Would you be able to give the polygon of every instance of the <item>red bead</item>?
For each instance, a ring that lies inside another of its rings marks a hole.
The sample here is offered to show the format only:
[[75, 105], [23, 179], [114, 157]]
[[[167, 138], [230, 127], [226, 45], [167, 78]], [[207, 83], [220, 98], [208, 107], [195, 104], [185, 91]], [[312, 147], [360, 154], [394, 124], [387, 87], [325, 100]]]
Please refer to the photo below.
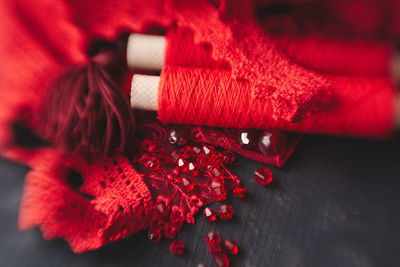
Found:
[[260, 137], [258, 145], [261, 152], [266, 155], [274, 156], [280, 154], [285, 150], [287, 143], [287, 135], [284, 133], [280, 131], [276, 130], [271, 130], [267, 131], [264, 131]]
[[201, 152], [201, 148], [200, 148], [196, 146], [195, 147], [194, 145], [193, 150], [195, 153], [195, 154], [199, 154]]
[[183, 254], [184, 246], [183, 242], [181, 241], [179, 241], [173, 240], [170, 245], [170, 252], [175, 255], [181, 255]]
[[215, 177], [217, 177], [221, 175], [221, 173], [219, 169], [215, 168], [213, 168], [212, 172]]
[[159, 160], [155, 158], [152, 158], [147, 161], [146, 161], [144, 165], [150, 170], [158, 170], [160, 165]]
[[222, 153], [222, 162], [226, 164], [230, 164], [234, 162], [235, 160], [235, 156], [233, 152], [228, 150]]
[[204, 210], [204, 217], [207, 221], [212, 222], [214, 222], [215, 221], [217, 217], [217, 213], [214, 209], [207, 207]]
[[235, 241], [229, 239], [225, 239], [224, 244], [225, 249], [228, 253], [232, 255], [236, 255], [238, 252], [238, 247]]
[[262, 167], [256, 171], [255, 174], [255, 179], [260, 185], [265, 186], [267, 185], [273, 181], [272, 173], [269, 169], [265, 167]]
[[217, 179], [213, 179], [211, 185], [212, 188], [214, 192], [214, 199], [217, 201], [222, 201], [226, 199], [226, 194], [225, 190], [221, 181]]
[[234, 212], [232, 207], [228, 205], [221, 205], [218, 212], [221, 219], [226, 220], [228, 220], [232, 218]]
[[177, 206], [173, 206], [171, 210], [170, 221], [170, 222], [175, 225], [184, 223], [185, 218], [183, 210]]
[[168, 215], [169, 211], [167, 206], [166, 206], [164, 202], [161, 202], [156, 204], [156, 210], [158, 214], [160, 217], [164, 217]]
[[178, 129], [173, 129], [169, 132], [168, 136], [169, 134], [168, 140], [171, 144], [181, 146], [185, 145], [187, 142], [188, 133], [186, 129], [184, 128], [180, 128]]
[[174, 151], [172, 151], [170, 157], [170, 161], [174, 164], [176, 164], [179, 158], [180, 158], [180, 154], [178, 152]]
[[160, 231], [156, 230], [157, 231], [153, 231], [149, 232], [148, 236], [149, 240], [155, 243], [158, 243], [159, 242], [161, 238], [161, 234]]
[[175, 238], [176, 233], [177, 235], [178, 230], [176, 226], [171, 224], [166, 224], [164, 231], [164, 233], [166, 237], [171, 239]]
[[182, 183], [184, 187], [187, 191], [189, 191], [193, 190], [194, 186], [195, 185], [191, 183], [188, 178], [184, 177], [182, 177]]
[[212, 255], [213, 257], [217, 267], [228, 267], [229, 265], [229, 260], [226, 254], [224, 253], [219, 252], [217, 253], [212, 253]]
[[197, 169], [195, 164], [191, 162], [189, 162], [188, 165], [187, 170], [188, 168], [189, 173], [190, 171], [193, 176], [197, 176], [199, 173], [198, 169]]
[[209, 232], [206, 236], [206, 242], [209, 247], [210, 251], [221, 251], [221, 239], [219, 235], [217, 233], [213, 232]]
[[247, 188], [242, 186], [236, 186], [233, 190], [233, 194], [238, 198], [243, 199], [246, 197]]

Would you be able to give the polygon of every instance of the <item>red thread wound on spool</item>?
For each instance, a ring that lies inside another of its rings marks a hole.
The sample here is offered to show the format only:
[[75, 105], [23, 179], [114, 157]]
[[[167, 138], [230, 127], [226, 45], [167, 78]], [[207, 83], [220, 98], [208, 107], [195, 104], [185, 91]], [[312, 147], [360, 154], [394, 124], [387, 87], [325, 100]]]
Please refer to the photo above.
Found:
[[[320, 111], [313, 114], [300, 122], [294, 123], [283, 120], [273, 120], [273, 110], [274, 98], [254, 98], [252, 94], [252, 84], [246, 81], [231, 79], [231, 71], [191, 68], [167, 67], [162, 70], [159, 91], [159, 104], [158, 117], [163, 122], [237, 128], [257, 128], [261, 129], [276, 128], [292, 131], [323, 134], [362, 136], [384, 136], [389, 134], [393, 127], [394, 106], [396, 92], [392, 83], [389, 78], [343, 77], [328, 77], [332, 84], [332, 98], [329, 106], [322, 102]], [[315, 102], [308, 104], [317, 108], [320, 103]], [[281, 96], [275, 94], [275, 99]], [[313, 99], [319, 99], [318, 95]], [[292, 99], [293, 102], [299, 99]]]

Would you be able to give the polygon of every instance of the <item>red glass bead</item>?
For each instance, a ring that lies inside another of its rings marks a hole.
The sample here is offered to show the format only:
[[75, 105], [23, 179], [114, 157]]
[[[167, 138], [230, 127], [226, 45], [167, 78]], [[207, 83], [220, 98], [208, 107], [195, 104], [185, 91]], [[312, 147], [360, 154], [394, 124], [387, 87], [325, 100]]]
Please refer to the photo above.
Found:
[[212, 255], [213, 257], [217, 267], [228, 267], [229, 265], [229, 260], [226, 254], [224, 253], [219, 252], [217, 253], [212, 253]]
[[221, 175], [221, 173], [219, 169], [215, 168], [213, 168], [212, 172], [215, 177], [217, 177]]
[[176, 164], [179, 158], [180, 158], [180, 154], [178, 152], [174, 151], [172, 151], [170, 157], [171, 163]]
[[188, 178], [184, 177], [182, 177], [182, 183], [184, 187], [187, 191], [189, 191], [193, 190], [194, 186], [195, 185], [191, 183]]
[[[164, 233], [166, 237], [171, 239], [175, 238], [176, 233], [177, 235], [178, 229], [175, 225], [170, 224], [166, 224], [164, 231]], [[179, 225], [178, 227], [180, 227]]]
[[222, 153], [222, 162], [226, 164], [230, 164], [234, 162], [235, 160], [235, 156], [233, 152], [228, 150]]
[[182, 209], [184, 208], [180, 208], [177, 206], [173, 206], [171, 210], [170, 218], [170, 222], [175, 225], [180, 224], [182, 224], [184, 222], [185, 218], [183, 210]]
[[272, 173], [269, 169], [265, 167], [262, 167], [256, 171], [255, 172], [255, 179], [260, 185], [265, 186], [272, 182], [273, 180]]
[[193, 150], [195, 153], [195, 154], [199, 154], [201, 152], [201, 148], [200, 148], [196, 146], [195, 147], [194, 145]]
[[203, 150], [204, 154], [208, 155], [208, 153], [209, 155], [211, 151], [212, 151], [210, 147], [206, 146], [203, 146]]
[[168, 135], [168, 140], [171, 144], [181, 146], [185, 145], [187, 142], [188, 133], [186, 129], [184, 128], [174, 129], [170, 130], [169, 134]]
[[219, 179], [213, 179], [211, 185], [212, 188], [214, 192], [214, 199], [217, 201], [222, 201], [226, 199], [226, 193], [222, 183]]
[[233, 190], [233, 194], [238, 198], [243, 199], [246, 197], [247, 189], [246, 187], [240, 186], [236, 186]]
[[183, 254], [184, 246], [183, 242], [181, 241], [179, 241], [173, 240], [170, 245], [170, 252], [175, 255], [181, 255]]
[[189, 162], [188, 165], [187, 170], [188, 168], [188, 170], [193, 176], [197, 176], [199, 173], [198, 169], [197, 169], [195, 164], [191, 162]]
[[217, 217], [217, 213], [214, 209], [207, 207], [204, 210], [204, 217], [207, 221], [212, 222], [214, 222], [215, 221]]
[[159, 160], [155, 158], [152, 158], [147, 161], [146, 161], [144, 165], [150, 170], [154, 170], [152, 171], [158, 170], [160, 165]]
[[161, 238], [161, 234], [160, 231], [156, 230], [157, 231], [150, 231], [148, 235], [149, 240], [155, 243], [158, 243], [159, 242]]
[[210, 251], [221, 251], [221, 239], [219, 235], [217, 233], [213, 232], [209, 232], [206, 236], [206, 242], [209, 247]]
[[164, 217], [168, 215], [169, 211], [168, 208], [164, 202], [160, 202], [156, 204], [156, 210], [158, 214], [160, 217]]
[[218, 212], [221, 219], [226, 220], [228, 220], [232, 218], [234, 212], [232, 207], [228, 205], [221, 205]]
[[287, 144], [287, 135], [284, 133], [280, 131], [276, 130], [270, 130], [268, 131], [264, 131], [260, 137], [258, 145], [261, 152], [266, 155], [270, 155], [273, 156], [281, 154], [285, 149]]
[[236, 255], [238, 252], [238, 247], [235, 241], [229, 239], [225, 239], [224, 244], [225, 249], [228, 253], [232, 255]]

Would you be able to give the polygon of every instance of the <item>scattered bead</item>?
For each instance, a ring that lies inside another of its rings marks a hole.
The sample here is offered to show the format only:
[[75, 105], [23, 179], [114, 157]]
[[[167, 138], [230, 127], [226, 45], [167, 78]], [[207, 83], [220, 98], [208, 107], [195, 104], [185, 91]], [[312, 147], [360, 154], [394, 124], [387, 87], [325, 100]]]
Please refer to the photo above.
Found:
[[148, 236], [149, 240], [153, 242], [153, 243], [157, 243], [159, 242], [161, 238], [161, 234], [160, 231], [156, 230], [158, 231], [153, 231], [149, 232]]
[[229, 239], [225, 239], [224, 244], [225, 249], [228, 253], [232, 255], [236, 255], [238, 252], [238, 247], [235, 241]]
[[274, 156], [282, 153], [286, 147], [287, 143], [287, 135], [284, 133], [280, 131], [276, 130], [270, 130], [268, 131], [264, 131], [260, 137], [258, 145], [261, 152], [266, 155]]
[[166, 224], [164, 231], [164, 233], [166, 237], [171, 239], [175, 238], [175, 234], [176, 235], [178, 231], [177, 227], [171, 224]]
[[181, 146], [185, 145], [187, 143], [187, 139], [188, 135], [187, 130], [183, 128], [179, 128], [181, 129], [173, 129], [169, 132], [168, 136], [169, 136], [168, 140], [171, 144]]
[[218, 212], [221, 219], [226, 220], [228, 220], [232, 218], [234, 212], [233, 208], [229, 205], [221, 205]]
[[233, 193], [237, 198], [244, 199], [245, 199], [247, 191], [247, 188], [243, 186], [237, 186], [233, 189]]
[[222, 153], [222, 162], [226, 164], [230, 164], [234, 162], [235, 160], [235, 156], [233, 152], [228, 150]]
[[215, 221], [217, 217], [217, 213], [214, 209], [207, 207], [204, 210], [204, 217], [207, 221], [212, 222], [214, 222]]
[[188, 178], [184, 177], [182, 177], [182, 183], [184, 187], [187, 191], [189, 191], [193, 190], [194, 186], [195, 185], [191, 183]]
[[221, 251], [221, 239], [219, 235], [217, 233], [213, 232], [209, 232], [206, 236], [206, 242], [211, 252], [212, 251]]
[[229, 260], [226, 254], [224, 253], [219, 252], [217, 253], [212, 253], [212, 255], [213, 257], [217, 267], [228, 267], [229, 265]]
[[183, 253], [184, 247], [184, 243], [181, 241], [179, 241], [173, 240], [170, 245], [170, 252], [175, 255], [182, 255]]
[[203, 150], [206, 155], [208, 155], [211, 151], [211, 149], [209, 147], [205, 146], [203, 146]]
[[167, 216], [169, 211], [168, 208], [164, 202], [160, 202], [156, 204], [156, 210], [158, 214], [160, 217], [164, 217]]
[[218, 179], [213, 179], [211, 185], [212, 188], [214, 192], [214, 199], [217, 201], [222, 201], [226, 199], [226, 193], [221, 181]]
[[273, 181], [272, 173], [269, 169], [265, 167], [262, 167], [256, 171], [255, 174], [255, 179], [260, 185], [265, 186], [269, 184]]

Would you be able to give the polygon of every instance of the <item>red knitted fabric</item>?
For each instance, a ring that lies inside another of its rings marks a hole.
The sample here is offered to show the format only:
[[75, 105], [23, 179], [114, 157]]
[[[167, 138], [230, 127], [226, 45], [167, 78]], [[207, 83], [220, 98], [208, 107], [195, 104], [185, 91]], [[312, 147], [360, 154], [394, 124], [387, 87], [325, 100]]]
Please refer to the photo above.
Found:
[[[99, 39], [114, 41], [124, 32], [150, 32], [155, 28], [169, 29], [173, 26], [194, 39], [194, 46], [204, 47], [205, 57], [212, 56], [206, 67], [227, 69], [226, 78], [252, 83], [250, 94], [262, 103], [268, 97], [272, 103], [268, 108], [268, 114], [280, 128], [294, 129], [291, 120], [302, 116], [305, 126], [310, 115], [319, 117], [322, 125], [325, 113], [315, 113], [319, 104], [331, 90], [331, 82], [324, 76], [295, 63], [275, 46], [274, 42], [253, 19], [252, 6], [246, 1], [221, 1], [220, 6], [216, 5], [217, 1], [106, 0], [102, 1], [86, 0], [61, 1], [57, 0], [4, 0], [0, 6], [0, 57], [2, 61], [0, 65], [0, 151], [2, 155], [30, 166], [32, 170], [27, 177], [21, 208], [19, 225], [24, 229], [34, 226], [40, 226], [45, 238], [64, 237], [76, 253], [93, 249], [151, 226], [154, 221], [154, 195], [156, 186], [136, 171], [128, 160], [119, 156], [112, 159], [94, 155], [87, 158], [77, 155], [66, 155], [52, 148], [21, 148], [14, 141], [13, 125], [17, 122], [24, 124], [34, 131], [40, 126], [34, 119], [37, 109], [42, 105], [50, 84], [71, 65], [83, 65], [88, 63], [87, 49]], [[76, 185], [69, 180], [68, 175], [73, 169], [82, 175], [82, 184]], [[179, 62], [167, 57], [168, 65], [186, 65], [187, 58]], [[360, 131], [369, 130], [366, 120], [361, 122]], [[192, 209], [189, 214], [193, 215], [198, 203], [190, 203]], [[286, 159], [293, 150], [294, 143], [285, 152]], [[387, 120], [383, 120], [382, 127], [387, 129]], [[352, 90], [352, 86], [346, 83], [348, 90]], [[157, 172], [149, 172], [158, 178]], [[232, 176], [233, 182], [238, 180]], [[386, 115], [386, 109], [381, 113]]]

